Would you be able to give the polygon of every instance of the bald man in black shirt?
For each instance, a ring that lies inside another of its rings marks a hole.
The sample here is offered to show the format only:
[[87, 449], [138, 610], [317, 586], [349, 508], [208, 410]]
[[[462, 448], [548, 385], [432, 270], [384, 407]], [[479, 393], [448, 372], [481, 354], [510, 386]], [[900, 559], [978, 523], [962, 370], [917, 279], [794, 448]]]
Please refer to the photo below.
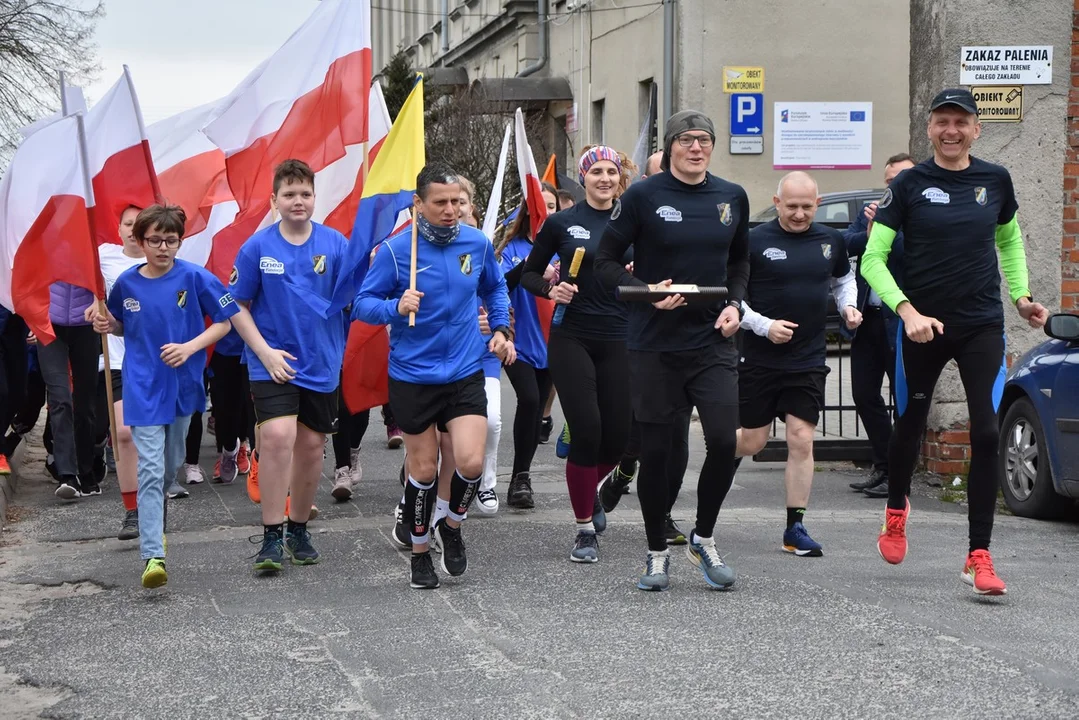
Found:
[[[734, 585], [734, 571], [723, 563], [712, 536], [718, 513], [733, 479], [737, 424], [737, 351], [733, 338], [742, 318], [740, 309], [748, 274], [748, 199], [743, 187], [707, 173], [716, 135], [711, 120], [698, 111], [683, 111], [672, 116], [666, 124], [663, 172], [631, 186], [622, 197], [601, 240], [594, 269], [601, 282], [611, 290], [621, 285], [668, 287], [673, 283], [728, 287], [729, 300], [711, 305], [686, 305], [684, 298], [676, 294], [653, 304], [634, 304], [630, 306], [628, 339], [634, 415], [641, 424], [641, 458], [638, 487], [649, 547], [646, 569], [637, 586], [643, 590], [666, 590], [669, 585], [669, 558], [665, 530], [668, 507], [667, 460], [673, 442], [673, 418], [692, 404], [697, 406], [708, 450], [699, 481], [696, 525], [687, 545], [687, 555], [701, 570], [707, 585], [722, 590]], [[634, 251], [634, 273], [628, 273], [621, 260], [631, 246]]]

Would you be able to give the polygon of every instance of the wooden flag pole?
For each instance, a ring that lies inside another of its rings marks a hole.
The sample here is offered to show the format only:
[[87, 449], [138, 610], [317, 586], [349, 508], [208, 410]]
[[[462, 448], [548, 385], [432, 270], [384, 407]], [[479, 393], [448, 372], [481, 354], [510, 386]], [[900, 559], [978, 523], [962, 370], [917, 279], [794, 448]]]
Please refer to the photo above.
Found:
[[[410, 290], [416, 291], [417, 273], [417, 258], [418, 230], [417, 213], [414, 212], [411, 227], [411, 246], [410, 269]], [[409, 327], [415, 327], [415, 312], [409, 312]]]

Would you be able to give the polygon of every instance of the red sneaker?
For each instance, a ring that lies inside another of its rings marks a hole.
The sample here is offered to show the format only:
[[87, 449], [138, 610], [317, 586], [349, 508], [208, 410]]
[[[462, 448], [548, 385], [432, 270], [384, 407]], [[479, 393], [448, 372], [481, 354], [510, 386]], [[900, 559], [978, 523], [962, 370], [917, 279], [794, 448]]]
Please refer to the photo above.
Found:
[[211, 482], [214, 483], [222, 483], [221, 470], [221, 462], [220, 457], [215, 462], [213, 474]]
[[387, 445], [389, 449], [395, 449], [401, 447], [404, 441], [402, 432], [396, 423], [386, 426], [387, 440]]
[[0, 475], [11, 475], [11, 469], [8, 460], [6, 456], [0, 453]]
[[877, 547], [879, 553], [884, 560], [891, 564], [900, 564], [904, 559], [907, 552], [907, 541], [905, 527], [909, 515], [910, 507], [908, 499], [905, 510], [886, 509], [885, 522], [878, 538]]
[[996, 575], [990, 553], [983, 549], [971, 551], [967, 558], [961, 578], [967, 584], [971, 586], [976, 594], [983, 595], [1004, 595], [1007, 591], [1004, 582]]
[[252, 502], [260, 505], [261, 497], [258, 480], [258, 462], [257, 457], [252, 457], [246, 484], [247, 492]]
[[250, 456], [246, 445], [241, 442], [237, 455], [237, 465], [239, 474], [248, 474], [251, 468]]

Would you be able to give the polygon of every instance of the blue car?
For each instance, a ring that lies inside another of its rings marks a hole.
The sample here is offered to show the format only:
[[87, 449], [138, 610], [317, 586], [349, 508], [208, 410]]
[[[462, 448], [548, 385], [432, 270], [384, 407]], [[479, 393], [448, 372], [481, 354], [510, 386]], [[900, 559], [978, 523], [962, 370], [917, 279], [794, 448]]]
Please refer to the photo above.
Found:
[[1079, 314], [1054, 314], [1048, 321], [1044, 331], [1051, 338], [1025, 353], [1012, 367], [1008, 374], [1000, 407], [999, 466], [1001, 487], [1006, 504], [1015, 515], [1036, 518], [1050, 518], [1064, 514], [1079, 496]]

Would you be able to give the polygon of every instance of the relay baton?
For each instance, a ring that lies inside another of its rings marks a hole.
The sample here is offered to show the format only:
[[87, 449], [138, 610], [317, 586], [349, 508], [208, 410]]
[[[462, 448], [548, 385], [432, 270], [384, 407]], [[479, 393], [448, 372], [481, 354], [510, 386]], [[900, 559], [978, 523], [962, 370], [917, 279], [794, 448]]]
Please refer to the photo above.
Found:
[[726, 300], [728, 293], [727, 287], [718, 286], [714, 287], [702, 286], [691, 284], [672, 284], [669, 288], [653, 289], [647, 286], [621, 286], [616, 289], [616, 298], [622, 301], [633, 302], [644, 301], [652, 303], [661, 301], [676, 294], [681, 295], [689, 305], [711, 304]]
[[[586, 251], [585, 247], [579, 245], [575, 250], [571, 263], [568, 277], [571, 282], [576, 279], [585, 255]], [[567, 305], [562, 304], [558, 304], [555, 310], [552, 321], [552, 325], [557, 326], [561, 324]]]

